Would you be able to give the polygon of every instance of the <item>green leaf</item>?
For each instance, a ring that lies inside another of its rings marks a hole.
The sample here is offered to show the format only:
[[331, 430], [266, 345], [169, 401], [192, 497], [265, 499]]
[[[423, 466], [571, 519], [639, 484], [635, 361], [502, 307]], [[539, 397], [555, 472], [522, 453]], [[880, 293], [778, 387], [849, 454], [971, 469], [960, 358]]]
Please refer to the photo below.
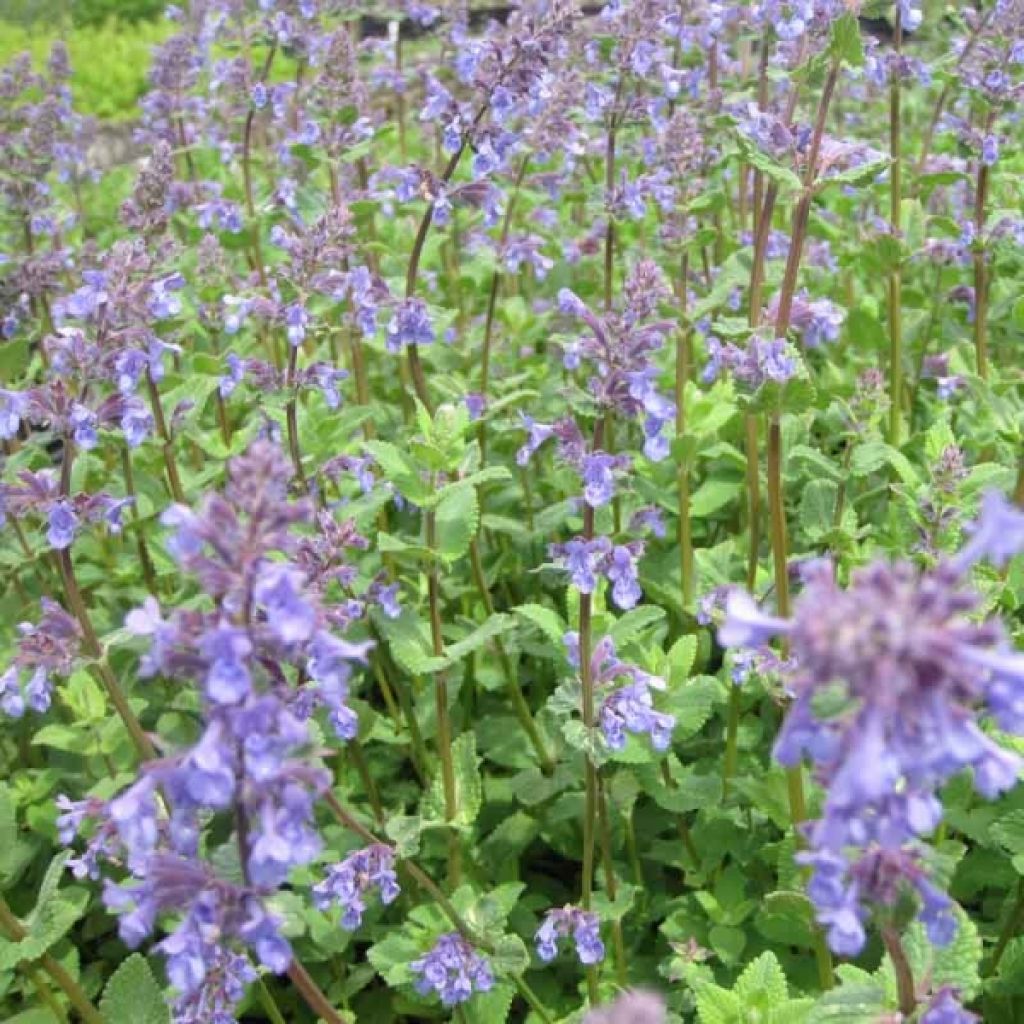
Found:
[[563, 636], [568, 630], [567, 625], [560, 615], [554, 610], [538, 604], [529, 603], [517, 606], [512, 609], [514, 613], [540, 629], [559, 652], [564, 654]]
[[755, 1009], [763, 1012], [788, 1001], [788, 986], [786, 977], [775, 955], [767, 950], [749, 964], [744, 970], [734, 986], [733, 990], [743, 1001], [745, 1009]]
[[864, 52], [859, 23], [855, 15], [849, 12], [844, 14], [833, 23], [831, 32], [830, 49], [834, 57], [838, 58], [854, 68], [862, 67], [865, 60]]
[[385, 441], [373, 440], [364, 442], [364, 447], [380, 468], [386, 480], [394, 484], [404, 496], [415, 504], [423, 504], [424, 500], [430, 497], [432, 492], [423, 480], [415, 463], [395, 445]]
[[423, 819], [417, 815], [396, 815], [389, 818], [385, 828], [386, 835], [395, 845], [396, 853], [399, 858], [408, 858], [416, 855], [420, 845], [420, 838], [423, 828]]
[[[478, 815], [483, 803], [483, 783], [479, 768], [480, 759], [477, 754], [475, 732], [464, 732], [453, 742], [451, 750], [455, 782], [456, 812], [454, 820], [457, 824], [470, 826]], [[445, 817], [445, 803], [442, 773], [439, 768], [432, 781], [429, 792], [424, 796], [424, 812], [429, 819], [441, 819]]]
[[708, 479], [692, 494], [690, 507], [691, 517], [695, 519], [708, 518], [731, 502], [737, 500], [738, 492], [736, 483], [728, 480]]
[[24, 939], [14, 942], [0, 938], [0, 970], [11, 970], [21, 962], [36, 960], [65, 936], [84, 913], [88, 899], [87, 893], [81, 889], [69, 889], [63, 897], [51, 899], [34, 912], [32, 925]]
[[883, 1013], [891, 1008], [887, 1002], [884, 988], [879, 982], [868, 982], [846, 983], [822, 996], [806, 1018], [806, 1024], [877, 1024]]
[[775, 943], [809, 949], [813, 943], [814, 915], [813, 906], [803, 892], [781, 890], [768, 894], [763, 900], [754, 923], [759, 932], [766, 938]]
[[709, 940], [712, 948], [725, 964], [734, 964], [738, 963], [745, 947], [747, 939], [745, 931], [740, 927], [724, 924], [715, 924], [709, 931]]
[[619, 618], [611, 628], [609, 634], [617, 646], [624, 645], [628, 640], [636, 639], [643, 630], [663, 620], [666, 616], [665, 609], [652, 605], [643, 605], [627, 612]]
[[790, 168], [775, 161], [744, 134], [738, 132], [736, 136], [739, 150], [745, 161], [781, 186], [796, 191], [802, 187], [802, 183], [798, 175]]
[[513, 616], [505, 613], [499, 613], [493, 615], [462, 639], [446, 647], [444, 656], [439, 667], [444, 668], [451, 666], [483, 646], [490, 640], [508, 631], [514, 627], [515, 621]]
[[423, 945], [405, 932], [399, 931], [392, 931], [382, 940], [374, 944], [367, 952], [367, 959], [388, 985], [397, 986], [412, 980], [410, 963], [424, 954], [425, 950]]
[[742, 1013], [742, 1004], [738, 996], [714, 984], [706, 983], [698, 987], [696, 994], [697, 1011], [700, 1024], [740, 1024], [744, 1019]]
[[437, 548], [442, 557], [449, 561], [453, 561], [465, 554], [476, 534], [479, 523], [479, 507], [476, 489], [471, 485], [462, 485], [447, 493], [436, 508]]
[[[928, 940], [922, 925], [917, 921], [906, 931], [904, 943], [915, 977], [930, 977], [935, 988], [948, 985], [959, 989], [965, 1001], [973, 1000], [980, 988], [981, 982], [979, 968], [983, 950], [981, 938], [974, 923], [960, 907], [955, 905], [954, 910], [957, 921], [957, 931], [953, 941], [944, 947], [935, 947]], [[895, 992], [895, 983], [888, 955], [882, 968], [891, 983], [891, 990]]]
[[488, 992], [476, 995], [463, 1005], [463, 1016], [468, 1024], [504, 1024], [508, 1017], [515, 991], [511, 984], [497, 984]]
[[669, 672], [668, 682], [672, 687], [682, 686], [688, 677], [695, 661], [697, 650], [697, 635], [689, 634], [680, 637], [673, 645], [669, 651], [667, 657]]
[[530, 964], [530, 955], [522, 939], [515, 935], [503, 935], [495, 944], [492, 960], [492, 964], [497, 973], [513, 976], [526, 972]]
[[676, 724], [674, 735], [677, 740], [691, 735], [699, 730], [709, 719], [713, 706], [721, 698], [721, 684], [716, 678], [708, 676], [697, 676], [688, 679], [680, 686], [672, 687], [661, 702], [662, 710], [675, 714]]
[[810, 481], [804, 488], [801, 499], [800, 514], [801, 525], [810, 540], [818, 540], [833, 531], [838, 498], [838, 485], [830, 480], [816, 479]]
[[1024, 853], [1024, 809], [1017, 809], [1001, 816], [998, 820], [991, 825], [989, 830], [991, 837], [1012, 855]]
[[144, 957], [136, 952], [122, 962], [106, 985], [99, 1008], [107, 1024], [167, 1024], [169, 1017], [168, 1007], [150, 967]]

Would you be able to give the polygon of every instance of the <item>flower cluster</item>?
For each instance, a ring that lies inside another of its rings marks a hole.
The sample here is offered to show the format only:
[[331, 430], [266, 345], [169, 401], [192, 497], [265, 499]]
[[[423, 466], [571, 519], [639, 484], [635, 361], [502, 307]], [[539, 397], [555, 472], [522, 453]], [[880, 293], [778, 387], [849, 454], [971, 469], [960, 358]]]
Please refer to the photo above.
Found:
[[469, 941], [457, 932], [449, 932], [440, 936], [431, 950], [410, 964], [411, 969], [417, 977], [416, 988], [422, 994], [436, 993], [444, 1006], [454, 1006], [466, 1001], [476, 992], [486, 992], [493, 988], [494, 978], [489, 962], [473, 948]]
[[[601, 699], [598, 715], [598, 722], [605, 740], [611, 750], [622, 750], [626, 741], [626, 734], [647, 735], [656, 750], [663, 751], [668, 748], [675, 725], [675, 716], [659, 712], [654, 707], [652, 690], [663, 691], [666, 685], [664, 680], [618, 658], [613, 639], [605, 635], [594, 646], [590, 661], [591, 680]], [[580, 665], [579, 634], [571, 630], [563, 638], [570, 664], [578, 669]], [[615, 682], [624, 679], [628, 680], [627, 684], [615, 687]]]
[[323, 911], [335, 905], [342, 909], [341, 926], [350, 931], [359, 928], [366, 908], [364, 898], [369, 891], [376, 888], [383, 904], [389, 904], [398, 896], [399, 891], [394, 865], [394, 850], [382, 844], [375, 844], [349, 854], [343, 861], [329, 867], [326, 878], [312, 889], [315, 904]]
[[555, 958], [559, 939], [572, 936], [580, 963], [591, 966], [604, 960], [605, 948], [599, 933], [600, 923], [597, 914], [568, 905], [561, 908], [553, 908], [547, 912], [535, 935], [535, 940], [538, 956], [546, 962]]
[[572, 584], [583, 594], [593, 593], [601, 577], [606, 577], [612, 587], [612, 599], [619, 608], [629, 609], [635, 606], [642, 595], [638, 578], [637, 562], [645, 547], [641, 541], [632, 541], [622, 545], [615, 545], [606, 537], [598, 537], [589, 541], [580, 536], [563, 543], [549, 545], [549, 552], [559, 565], [570, 573]]
[[875, 563], [855, 573], [848, 589], [840, 589], [828, 561], [804, 567], [805, 586], [790, 621], [767, 616], [745, 593], [732, 593], [718, 638], [727, 647], [760, 647], [776, 635], [787, 638], [794, 664], [787, 681], [795, 699], [775, 744], [775, 756], [783, 765], [796, 765], [805, 754], [811, 759], [827, 792], [821, 818], [809, 825], [807, 862], [815, 869], [810, 889], [835, 951], [853, 955], [864, 945], [863, 907], [892, 907], [907, 886], [919, 893], [923, 919], [934, 941], [948, 941], [953, 931], [948, 898], [929, 882], [915, 841], [935, 830], [943, 811], [935, 791], [959, 770], [971, 769], [977, 789], [990, 800], [1015, 784], [1022, 761], [982, 731], [975, 717], [977, 704], [983, 704], [1001, 729], [1019, 735], [1024, 729], [1019, 689], [1024, 680], [1024, 657], [1010, 650], [1003, 627], [995, 620], [973, 621], [980, 599], [963, 584], [966, 571], [983, 557], [1001, 565], [1024, 547], [1024, 515], [994, 491], [984, 499], [981, 515], [961, 553], [925, 572], [904, 563]]

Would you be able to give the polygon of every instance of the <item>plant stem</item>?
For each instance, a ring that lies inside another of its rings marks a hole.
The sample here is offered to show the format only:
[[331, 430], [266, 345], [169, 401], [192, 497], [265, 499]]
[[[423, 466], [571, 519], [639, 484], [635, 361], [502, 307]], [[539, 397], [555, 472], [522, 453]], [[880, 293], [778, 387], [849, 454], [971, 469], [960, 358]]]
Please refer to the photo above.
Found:
[[727, 718], [726, 740], [722, 771], [723, 793], [723, 800], [729, 797], [731, 786], [731, 780], [735, 776], [738, 760], [738, 730], [741, 706], [741, 688], [739, 684], [729, 682], [730, 689]]
[[[679, 548], [680, 585], [683, 611], [692, 611], [695, 594], [694, 554], [690, 516], [690, 468], [689, 459], [681, 453], [677, 460], [677, 475], [678, 513], [677, 536]], [[682, 324], [676, 334], [675, 367], [676, 438], [683, 438], [686, 432], [686, 388], [690, 375], [692, 359], [692, 329], [688, 321], [687, 309], [688, 301], [689, 255], [684, 253], [681, 264], [677, 296]]]
[[[979, 164], [976, 189], [974, 218], [975, 238], [973, 255], [975, 300], [974, 341], [977, 373], [982, 380], [988, 380], [987, 326], [989, 281], [986, 262], [987, 254], [982, 241], [985, 226], [989, 173], [989, 166], [982, 159]], [[992, 119], [990, 115], [986, 128], [986, 134], [990, 127]]]
[[[437, 722], [437, 745], [440, 762], [446, 822], [453, 821], [457, 813], [457, 796], [452, 749], [451, 725], [448, 708], [448, 691], [446, 675], [443, 671], [437, 673], [434, 682], [435, 707]], [[428, 569], [428, 599], [433, 655], [439, 658], [444, 655], [440, 601], [440, 583], [437, 562], [436, 510], [430, 507], [425, 513], [425, 545], [434, 555]], [[452, 828], [449, 838], [449, 881], [453, 888], [457, 887], [461, 873], [460, 860], [461, 852], [459, 834]]]
[[296, 476], [304, 493], [308, 492], [308, 484], [303, 468], [299, 441], [297, 419], [297, 395], [295, 389], [295, 379], [297, 366], [298, 346], [290, 343], [285, 382], [285, 389], [290, 392], [286, 407], [286, 416], [289, 450]]
[[900, 935], [892, 925], [884, 925], [881, 930], [881, 936], [893, 966], [897, 984], [898, 1000], [900, 1012], [909, 1020], [917, 1005], [912, 969], [903, 947]]
[[256, 985], [257, 995], [259, 1000], [272, 1024], [286, 1024], [285, 1020], [275, 1000], [262, 975], [257, 978]]
[[[251, 161], [252, 139], [256, 107], [250, 102], [243, 131], [242, 164], [244, 192], [247, 214], [252, 227], [252, 252], [256, 270], [262, 287], [266, 289], [267, 283], [266, 272], [262, 254], [260, 234], [260, 223], [255, 204]], [[276, 53], [276, 45], [271, 45], [268, 51], [259, 81], [265, 83], [269, 75]]]
[[131, 450], [126, 446], [121, 449], [122, 467], [126, 493], [132, 500], [132, 516], [136, 526], [136, 541], [139, 560], [147, 590], [152, 596], [157, 596], [157, 586], [154, 567], [147, 547], [140, 523], [135, 489], [131, 455]]
[[[99, 677], [129, 733], [141, 759], [150, 760], [156, 758], [156, 751], [131, 708], [126, 695], [112, 671], [90, 618], [87, 606], [77, 582], [69, 547], [56, 552], [58, 565], [67, 602], [82, 630], [85, 651], [93, 661], [92, 668]], [[64, 498], [69, 494], [73, 462], [75, 453], [73, 439], [65, 437], [61, 472], [60, 493]]]
[[[952, 91], [955, 77], [946, 82], [934, 106], [930, 120], [922, 138], [921, 151], [916, 165], [915, 176], [920, 178], [929, 154], [935, 131]], [[996, 5], [992, 5], [977, 22], [975, 27], [968, 37], [958, 59], [957, 68], [962, 67], [987, 27], [996, 11]]]
[[[889, 444], [897, 448], [900, 443], [903, 381], [902, 314], [902, 288], [901, 267], [898, 263], [890, 272], [889, 287], [890, 370], [890, 401]], [[901, 73], [898, 69], [891, 72], [890, 91], [890, 227], [893, 238], [899, 240], [901, 232], [902, 173], [901, 130]], [[898, 5], [895, 13], [894, 46], [898, 57], [902, 49], [902, 21]]]
[[[85, 1024], [104, 1024], [103, 1018], [79, 984], [51, 954], [45, 953], [36, 961], [29, 961], [38, 965], [66, 995], [69, 1001]], [[20, 942], [29, 934], [1, 895], [0, 897], [0, 926], [12, 942]]]
[[[495, 638], [495, 645], [512, 708], [529, 739], [537, 756], [542, 773], [549, 776], [554, 770], [555, 764], [546, 746], [544, 739], [519, 686], [514, 665], [500, 636]], [[492, 597], [488, 588], [480, 554], [478, 541], [475, 537], [471, 542], [469, 552], [473, 578], [488, 618], [494, 615], [495, 611]]]
[[330, 1024], [345, 1024], [328, 999], [300, 962], [293, 958], [287, 970], [288, 977], [310, 1009]]
[[[682, 843], [695, 868], [700, 868], [700, 858], [688, 826], [681, 812], [677, 819], [677, 825]], [[661, 761], [661, 774], [666, 787], [670, 789], [677, 789], [677, 784], [671, 773], [667, 758]]]
[[186, 501], [173, 450], [173, 441], [164, 414], [159, 390], [151, 374], [147, 370], [146, 377], [151, 408], [159, 436], [162, 442], [162, 453], [165, 465], [170, 491], [175, 502], [184, 505]]
[[[613, 903], [616, 901], [618, 888], [612, 855], [610, 826], [609, 821], [605, 788], [598, 776], [598, 813], [602, 863], [606, 890], [609, 898]], [[620, 917], [613, 920], [613, 944], [615, 956], [617, 983], [624, 988], [628, 983], [626, 954]]]
[[22, 969], [35, 989], [39, 998], [49, 1010], [58, 1024], [68, 1024], [68, 1017], [62, 1006], [57, 1000], [39, 971], [32, 967], [28, 966]]
[[[585, 910], [591, 909], [594, 868], [594, 843], [598, 809], [598, 773], [592, 757], [585, 753], [585, 798], [580, 905]], [[581, 592], [579, 596], [579, 654], [581, 689], [581, 716], [588, 736], [593, 734], [595, 727], [595, 696], [591, 665], [592, 635], [592, 594]], [[594, 509], [584, 502], [583, 513], [583, 538], [586, 543], [594, 538]], [[599, 416], [595, 422], [591, 450], [600, 451], [603, 441], [604, 419]], [[596, 968], [590, 967], [587, 971], [589, 1001], [594, 1005], [598, 997]]]
[[1016, 935], [1024, 923], [1024, 879], [1020, 879], [1018, 883], [1015, 902], [994, 946], [991, 956], [982, 973], [983, 978], [994, 975], [1009, 943]]
[[369, 769], [360, 741], [356, 737], [348, 745], [349, 756], [359, 776], [371, 807], [375, 822], [379, 828], [383, 828], [385, 823], [385, 815], [378, 788]]
[[[486, 403], [489, 385], [490, 363], [495, 312], [502, 275], [500, 269], [495, 269], [492, 276], [485, 318], [484, 337], [481, 353], [480, 380], [479, 390]], [[509, 197], [503, 220], [499, 244], [499, 256], [508, 240], [514, 208], [530, 162], [530, 155], [526, 154], [520, 162], [515, 181]], [[481, 455], [481, 464], [486, 465], [487, 429], [487, 421], [485, 417], [480, 423], [477, 434]]]

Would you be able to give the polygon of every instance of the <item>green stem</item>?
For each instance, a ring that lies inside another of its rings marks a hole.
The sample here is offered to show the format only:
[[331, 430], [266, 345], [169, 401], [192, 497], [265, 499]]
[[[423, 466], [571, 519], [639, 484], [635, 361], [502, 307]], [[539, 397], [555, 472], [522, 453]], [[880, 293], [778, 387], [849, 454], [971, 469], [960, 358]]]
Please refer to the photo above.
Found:
[[[69, 547], [56, 553], [66, 599], [82, 630], [84, 649], [93, 661], [92, 669], [99, 677], [111, 701], [129, 733], [141, 759], [150, 760], [156, 757], [156, 750], [131, 708], [126, 695], [111, 669], [103, 647], [93, 626], [86, 603], [77, 582]], [[66, 497], [69, 493], [74, 455], [74, 445], [71, 438], [65, 438], [62, 461], [60, 494]]]
[[[435, 707], [437, 722], [437, 746], [440, 761], [445, 814], [446, 821], [453, 821], [457, 813], [457, 796], [452, 747], [451, 725], [448, 708], [448, 693], [447, 680], [444, 672], [438, 672], [434, 682]], [[428, 598], [433, 656], [440, 658], [444, 656], [444, 644], [442, 632], [440, 585], [436, 551], [437, 545], [436, 512], [433, 507], [425, 511], [426, 546], [433, 555], [428, 571]], [[449, 838], [449, 881], [454, 889], [459, 884], [461, 847], [458, 833], [452, 828]]]
[[170, 490], [175, 502], [185, 505], [186, 501], [173, 449], [173, 441], [164, 414], [159, 390], [151, 374], [147, 372], [146, 376], [151, 408], [158, 433], [161, 440], [161, 446]]
[[[677, 461], [677, 477], [678, 511], [677, 538], [679, 549], [680, 586], [684, 611], [692, 611], [695, 595], [694, 552], [690, 517], [691, 499], [689, 459], [681, 454]], [[689, 264], [688, 254], [683, 253], [677, 295], [683, 324], [676, 335], [675, 358], [676, 437], [683, 438], [686, 431], [686, 388], [690, 375], [692, 359], [692, 330], [687, 319]]]
[[738, 730], [741, 706], [741, 687], [734, 683], [729, 683], [730, 688], [727, 721], [725, 752], [723, 762], [723, 800], [729, 797], [731, 786], [731, 781], [735, 775], [738, 761]]
[[1018, 881], [1016, 900], [993, 948], [991, 956], [983, 972], [984, 978], [994, 975], [1009, 943], [1017, 934], [1024, 923], [1024, 878]]
[[35, 989], [39, 998], [46, 1006], [59, 1024], [68, 1024], [68, 1018], [64, 1009], [57, 1000], [46, 981], [42, 976], [40, 971], [28, 965], [23, 970]]
[[[613, 863], [611, 837], [605, 788], [598, 775], [598, 818], [602, 865], [608, 898], [614, 903], [617, 898], [618, 886]], [[628, 975], [626, 955], [621, 920], [617, 918], [613, 923], [613, 945], [615, 958], [617, 982], [622, 988], [628, 984]]]
[[[84, 1024], [104, 1024], [103, 1018], [79, 984], [51, 954], [45, 953], [37, 960], [28, 962], [37, 964], [65, 994]], [[12, 911], [2, 896], [0, 896], [0, 927], [7, 935], [12, 942], [21, 942], [28, 934], [21, 922]]]
[[[689, 827], [681, 812], [677, 819], [677, 825], [681, 840], [694, 868], [699, 869], [701, 864], [699, 854], [692, 837]], [[664, 759], [661, 763], [661, 772], [664, 783], [670, 789], [678, 789], [676, 780], [672, 776], [668, 761]]]
[[[592, 900], [595, 836], [598, 811], [598, 771], [593, 759], [585, 752], [585, 803], [583, 825], [583, 839], [580, 905], [585, 910], [590, 910]], [[579, 594], [579, 655], [581, 690], [581, 712], [583, 724], [589, 735], [593, 735], [595, 727], [595, 694], [591, 663], [592, 641], [592, 593]], [[583, 521], [583, 538], [588, 542], [594, 538], [594, 509], [584, 502]], [[591, 1005], [596, 1005], [598, 994], [596, 968], [590, 967], [587, 971], [588, 994]], [[603, 440], [604, 420], [600, 417], [595, 421], [592, 445], [592, 451], [601, 450]]]
[[125, 445], [121, 450], [122, 467], [126, 493], [132, 500], [132, 517], [136, 527], [136, 542], [140, 565], [148, 592], [155, 597], [157, 593], [157, 586], [154, 568], [142, 530], [135, 491], [131, 452]]
[[[514, 666], [502, 639], [496, 636], [495, 645], [506, 688], [512, 707], [536, 754], [543, 774], [550, 775], [554, 770], [555, 765], [528, 704], [524, 698], [517, 679]], [[473, 578], [488, 618], [494, 615], [495, 610], [492, 597], [488, 588], [480, 554], [478, 541], [475, 537], [471, 542], [469, 552]]]
[[[889, 444], [895, 447], [899, 447], [901, 430], [903, 383], [902, 306], [902, 285], [901, 268], [898, 264], [891, 270], [889, 283], [890, 375], [890, 399]], [[901, 75], [898, 69], [892, 72], [890, 84], [890, 180], [890, 225], [893, 238], [898, 241], [901, 233], [902, 171], [901, 130]], [[895, 13], [894, 42], [896, 54], [900, 54], [902, 47], [902, 23], [898, 5]]]
[[286, 1024], [285, 1020], [274, 998], [263, 977], [259, 976], [256, 983], [257, 996], [267, 1015], [272, 1024]]
[[977, 373], [982, 380], [988, 380], [988, 344], [987, 333], [989, 280], [986, 259], [987, 255], [982, 240], [985, 226], [989, 173], [989, 167], [981, 160], [978, 172], [975, 202], [975, 248], [973, 252], [975, 300], [974, 341]]
[[[251, 160], [253, 130], [256, 110], [254, 105], [250, 104], [243, 130], [242, 163], [244, 194], [248, 218], [252, 227], [252, 255], [261, 286], [266, 289], [267, 280], [260, 239], [260, 223], [255, 204]], [[276, 54], [276, 46], [270, 45], [259, 81], [266, 82]]]
[[304, 493], [308, 492], [308, 485], [303, 468], [299, 441], [297, 419], [297, 396], [295, 388], [295, 379], [297, 367], [298, 346], [290, 343], [285, 382], [285, 390], [290, 393], [286, 406], [286, 418], [289, 450], [296, 477]]

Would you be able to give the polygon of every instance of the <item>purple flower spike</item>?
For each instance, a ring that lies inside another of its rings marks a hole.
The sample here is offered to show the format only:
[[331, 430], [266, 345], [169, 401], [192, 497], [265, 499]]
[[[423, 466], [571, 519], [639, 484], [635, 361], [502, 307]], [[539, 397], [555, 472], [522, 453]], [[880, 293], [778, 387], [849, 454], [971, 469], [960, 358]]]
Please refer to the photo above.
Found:
[[78, 517], [68, 500], [60, 499], [52, 505], [49, 514], [49, 527], [47, 533], [47, 538], [51, 546], [57, 550], [64, 550], [72, 545], [79, 522]]
[[569, 905], [549, 910], [536, 933], [535, 940], [538, 956], [547, 963], [555, 958], [559, 939], [572, 935], [579, 960], [584, 965], [593, 965], [601, 962], [605, 955], [605, 948], [599, 934], [600, 922], [597, 914]]
[[381, 903], [387, 905], [397, 898], [400, 891], [394, 866], [394, 850], [382, 844], [374, 844], [351, 854], [340, 862], [329, 867], [326, 879], [313, 887], [313, 897], [318, 909], [325, 910], [337, 904], [343, 912], [340, 926], [351, 932], [360, 926], [365, 908], [364, 896], [373, 889], [377, 889]]
[[476, 952], [467, 940], [456, 931], [441, 935], [432, 950], [410, 964], [412, 971], [419, 976], [416, 982], [417, 991], [424, 995], [434, 992], [438, 994], [444, 1006], [452, 1006], [465, 1002], [476, 992], [486, 992], [493, 988], [494, 978], [488, 961]]

